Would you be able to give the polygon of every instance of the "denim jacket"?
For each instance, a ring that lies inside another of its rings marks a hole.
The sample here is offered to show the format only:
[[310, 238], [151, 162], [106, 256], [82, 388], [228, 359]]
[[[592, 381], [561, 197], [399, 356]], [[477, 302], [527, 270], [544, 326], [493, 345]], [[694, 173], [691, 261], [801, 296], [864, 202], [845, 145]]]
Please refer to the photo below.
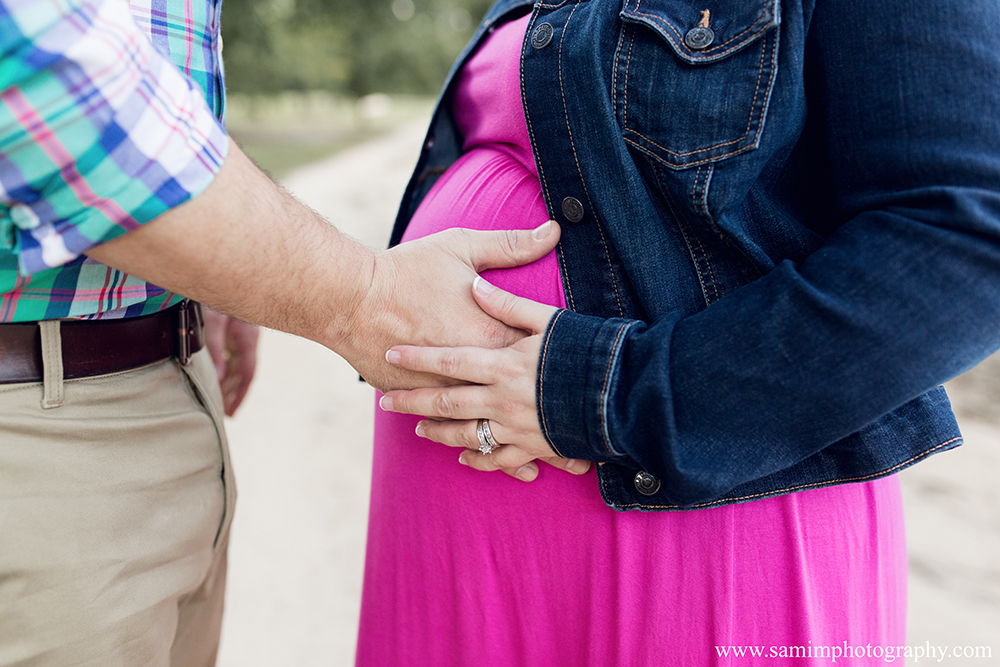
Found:
[[887, 475], [962, 441], [942, 384], [1000, 348], [1000, 30], [1000, 10], [995, 0], [737, 0], [501, 0], [492, 7], [449, 78], [400, 211], [391, 243], [397, 243], [410, 217], [439, 174], [459, 156], [461, 143], [449, 106], [454, 74], [497, 23], [532, 12], [521, 55], [522, 99], [546, 205], [563, 230], [558, 253], [567, 304], [548, 325], [538, 366], [537, 401], [540, 424], [553, 449], [561, 455], [597, 461], [600, 492], [614, 509], [672, 510], [713, 506]]

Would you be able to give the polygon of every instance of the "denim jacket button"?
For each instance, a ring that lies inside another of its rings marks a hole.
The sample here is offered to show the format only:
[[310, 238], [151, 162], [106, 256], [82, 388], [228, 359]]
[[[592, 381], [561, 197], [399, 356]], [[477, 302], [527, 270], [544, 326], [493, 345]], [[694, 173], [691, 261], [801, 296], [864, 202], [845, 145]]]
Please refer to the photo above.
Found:
[[687, 32], [684, 39], [685, 44], [690, 48], [696, 50], [701, 50], [707, 48], [713, 43], [715, 35], [711, 29], [703, 27], [696, 27]]
[[561, 204], [562, 213], [569, 222], [580, 222], [584, 216], [584, 208], [581, 202], [577, 199], [573, 197], [565, 197]]
[[638, 492], [646, 496], [651, 496], [657, 493], [661, 487], [661, 482], [651, 474], [645, 471], [639, 471], [634, 478], [634, 484]]
[[532, 33], [530, 40], [532, 47], [536, 49], [541, 49], [545, 47], [551, 42], [554, 32], [553, 27], [548, 23], [540, 23]]

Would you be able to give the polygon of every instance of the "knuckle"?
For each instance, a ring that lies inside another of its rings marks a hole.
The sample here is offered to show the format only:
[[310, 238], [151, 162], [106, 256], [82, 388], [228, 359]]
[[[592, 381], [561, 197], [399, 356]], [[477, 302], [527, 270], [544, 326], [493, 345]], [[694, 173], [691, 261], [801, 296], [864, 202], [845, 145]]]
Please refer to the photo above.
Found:
[[505, 319], [510, 319], [514, 314], [517, 304], [516, 297], [504, 295], [499, 305], [499, 309]]
[[447, 418], [449, 418], [455, 413], [455, 407], [453, 402], [448, 394], [444, 392], [439, 392], [434, 398], [432, 404], [433, 411], [435, 415]]
[[506, 230], [501, 239], [503, 252], [510, 264], [515, 264], [518, 256], [519, 245], [520, 239], [520, 235], [517, 230]]
[[438, 365], [437, 372], [442, 375], [448, 377], [455, 377], [460, 369], [461, 364], [460, 360], [454, 351], [449, 351], [443, 353], [438, 361]]

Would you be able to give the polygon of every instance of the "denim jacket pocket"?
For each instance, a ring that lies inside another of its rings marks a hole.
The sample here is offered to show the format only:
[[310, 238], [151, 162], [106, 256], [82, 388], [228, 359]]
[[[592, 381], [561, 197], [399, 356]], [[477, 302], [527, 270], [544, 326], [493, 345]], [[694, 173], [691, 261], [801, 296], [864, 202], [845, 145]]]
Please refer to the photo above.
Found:
[[624, 0], [620, 16], [623, 23], [613, 71], [614, 108], [626, 142], [672, 169], [684, 169], [714, 162], [757, 148], [777, 70], [779, 5], [777, 0], [704, 0], [711, 10], [689, 0]]

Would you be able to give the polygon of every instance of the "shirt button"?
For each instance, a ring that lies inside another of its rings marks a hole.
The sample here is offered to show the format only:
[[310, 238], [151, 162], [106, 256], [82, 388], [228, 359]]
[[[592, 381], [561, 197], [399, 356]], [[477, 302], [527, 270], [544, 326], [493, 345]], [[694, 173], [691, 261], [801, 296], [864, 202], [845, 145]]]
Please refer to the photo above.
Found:
[[40, 226], [41, 222], [38, 216], [29, 205], [18, 203], [11, 206], [9, 210], [9, 214], [12, 220], [18, 228], [25, 230], [34, 229]]
[[645, 471], [639, 471], [634, 478], [634, 484], [637, 490], [640, 493], [646, 496], [651, 496], [657, 493], [661, 487], [661, 482], [651, 474]]
[[711, 29], [703, 27], [697, 27], [688, 31], [684, 39], [685, 44], [690, 48], [696, 50], [701, 50], [710, 46], [713, 42], [715, 37], [714, 33]]
[[553, 27], [548, 23], [543, 22], [535, 28], [531, 36], [530, 41], [533, 48], [537, 49], [541, 49], [545, 47], [551, 42], [554, 32]]
[[584, 208], [581, 202], [577, 199], [573, 197], [567, 197], [562, 200], [561, 207], [564, 217], [570, 222], [578, 222], [582, 220], [584, 216]]

